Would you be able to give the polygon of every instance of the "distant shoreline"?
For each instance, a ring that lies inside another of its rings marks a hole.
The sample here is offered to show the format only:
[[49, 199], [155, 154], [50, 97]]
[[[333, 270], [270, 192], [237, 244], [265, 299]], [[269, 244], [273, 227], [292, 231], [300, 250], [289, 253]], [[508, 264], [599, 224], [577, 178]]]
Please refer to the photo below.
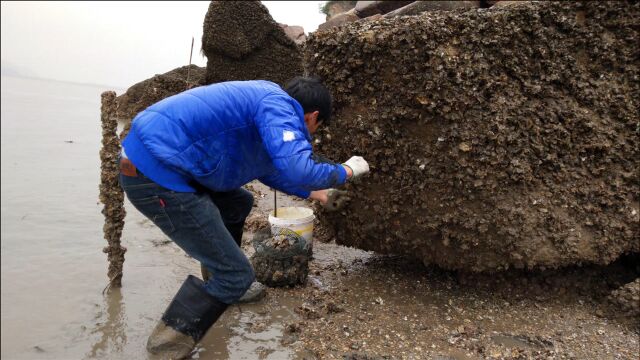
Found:
[[93, 87], [104, 88], [112, 90], [122, 90], [124, 91], [128, 88], [124, 87], [102, 84], [90, 83], [86, 83], [66, 80], [62, 80], [35, 76], [22, 75], [12, 74], [2, 74], [1, 77], [7, 77], [20, 78], [34, 80], [49, 81], [65, 83], [76, 85], [89, 86]]

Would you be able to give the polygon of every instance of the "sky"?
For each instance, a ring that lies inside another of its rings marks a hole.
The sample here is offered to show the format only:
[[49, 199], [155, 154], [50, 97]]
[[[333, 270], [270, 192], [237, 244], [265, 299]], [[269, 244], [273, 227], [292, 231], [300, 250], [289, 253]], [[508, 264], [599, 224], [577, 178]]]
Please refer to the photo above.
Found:
[[[125, 88], [160, 73], [188, 64], [192, 35], [195, 39], [192, 64], [206, 67], [206, 59], [201, 53], [202, 24], [210, 1], [151, 1], [109, 2], [95, 1], [75, 2], [9, 2], [1, 1], [1, 57], [3, 73], [17, 72], [22, 75], [75, 82], [108, 85], [117, 88]], [[324, 1], [262, 1], [276, 22], [303, 26], [307, 33], [314, 31], [326, 18], [318, 9]]]

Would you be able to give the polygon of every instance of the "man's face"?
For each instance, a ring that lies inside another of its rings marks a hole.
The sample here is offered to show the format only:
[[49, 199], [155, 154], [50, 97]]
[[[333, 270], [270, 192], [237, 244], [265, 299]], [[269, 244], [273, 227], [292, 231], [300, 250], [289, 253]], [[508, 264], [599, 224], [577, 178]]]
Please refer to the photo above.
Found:
[[310, 134], [313, 135], [317, 130], [322, 122], [318, 120], [319, 111], [313, 111], [315, 112], [305, 113], [304, 116], [305, 123]]

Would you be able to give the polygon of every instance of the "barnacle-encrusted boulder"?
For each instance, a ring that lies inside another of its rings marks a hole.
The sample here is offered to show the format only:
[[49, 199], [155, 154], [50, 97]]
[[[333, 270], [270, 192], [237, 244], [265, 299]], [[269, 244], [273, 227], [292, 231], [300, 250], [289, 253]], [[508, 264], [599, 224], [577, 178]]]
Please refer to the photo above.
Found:
[[377, 14], [384, 14], [402, 7], [408, 5], [414, 1], [358, 1], [354, 9], [356, 14], [361, 18], [368, 17]]
[[493, 9], [424, 13], [420, 15], [349, 24], [339, 28], [312, 34], [306, 44], [305, 57], [308, 73], [320, 76], [334, 93], [336, 113], [332, 125], [318, 136], [317, 150], [333, 160], [342, 161], [359, 154], [370, 162], [372, 172], [363, 180], [346, 185], [353, 201], [340, 213], [319, 213], [320, 223], [334, 230], [337, 242], [383, 253], [407, 254], [446, 268], [478, 271], [508, 268], [555, 267], [579, 263], [607, 264], [625, 253], [640, 251], [639, 201], [640, 135], [639, 29], [640, 2], [534, 2]]
[[326, 1], [322, 7], [320, 11], [326, 14], [326, 21], [327, 21], [339, 14], [346, 12], [354, 8], [357, 2], [358, 1]]
[[115, 99], [116, 104], [114, 116], [117, 120], [125, 125], [123, 133], [121, 135], [122, 139], [128, 133], [132, 119], [141, 111], [163, 99], [194, 87], [204, 85], [205, 69], [194, 65], [178, 67], [164, 74], [159, 74], [135, 84], [128, 88], [126, 92]]
[[384, 17], [393, 17], [400, 16], [417, 15], [426, 11], [430, 11], [464, 9], [480, 8], [481, 6], [480, 1], [414, 1], [414, 2], [385, 14]]
[[333, 17], [325, 23], [319, 25], [318, 30], [321, 31], [353, 22], [360, 20], [360, 17], [356, 14], [354, 8], [344, 13], [339, 14]]
[[226, 81], [263, 79], [273, 81], [282, 85], [288, 80], [302, 74], [302, 56], [299, 48], [285, 33], [281, 27], [272, 19], [266, 7], [258, 1], [212, 1], [205, 17], [203, 28], [202, 49], [207, 58], [206, 84]]
[[194, 65], [180, 67], [163, 74], [158, 74], [150, 78], [137, 83], [128, 88], [126, 92], [116, 98], [117, 108], [116, 116], [120, 119], [127, 119], [131, 120], [135, 115], [149, 106], [165, 98], [181, 92], [193, 87], [199, 86], [204, 84], [204, 77], [205, 69]]

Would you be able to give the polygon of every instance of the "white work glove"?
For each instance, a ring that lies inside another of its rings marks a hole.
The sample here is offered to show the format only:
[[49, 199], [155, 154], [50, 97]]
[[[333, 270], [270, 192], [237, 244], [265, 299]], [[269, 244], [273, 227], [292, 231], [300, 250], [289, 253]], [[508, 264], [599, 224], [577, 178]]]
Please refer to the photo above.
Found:
[[343, 164], [347, 166], [351, 169], [353, 173], [352, 178], [354, 179], [368, 173], [369, 171], [369, 164], [365, 161], [363, 157], [359, 156], [353, 156]]
[[350, 201], [350, 197], [348, 196], [347, 191], [340, 190], [334, 189], [327, 189], [327, 202], [323, 205], [324, 209], [331, 212], [336, 211], [341, 209]]

